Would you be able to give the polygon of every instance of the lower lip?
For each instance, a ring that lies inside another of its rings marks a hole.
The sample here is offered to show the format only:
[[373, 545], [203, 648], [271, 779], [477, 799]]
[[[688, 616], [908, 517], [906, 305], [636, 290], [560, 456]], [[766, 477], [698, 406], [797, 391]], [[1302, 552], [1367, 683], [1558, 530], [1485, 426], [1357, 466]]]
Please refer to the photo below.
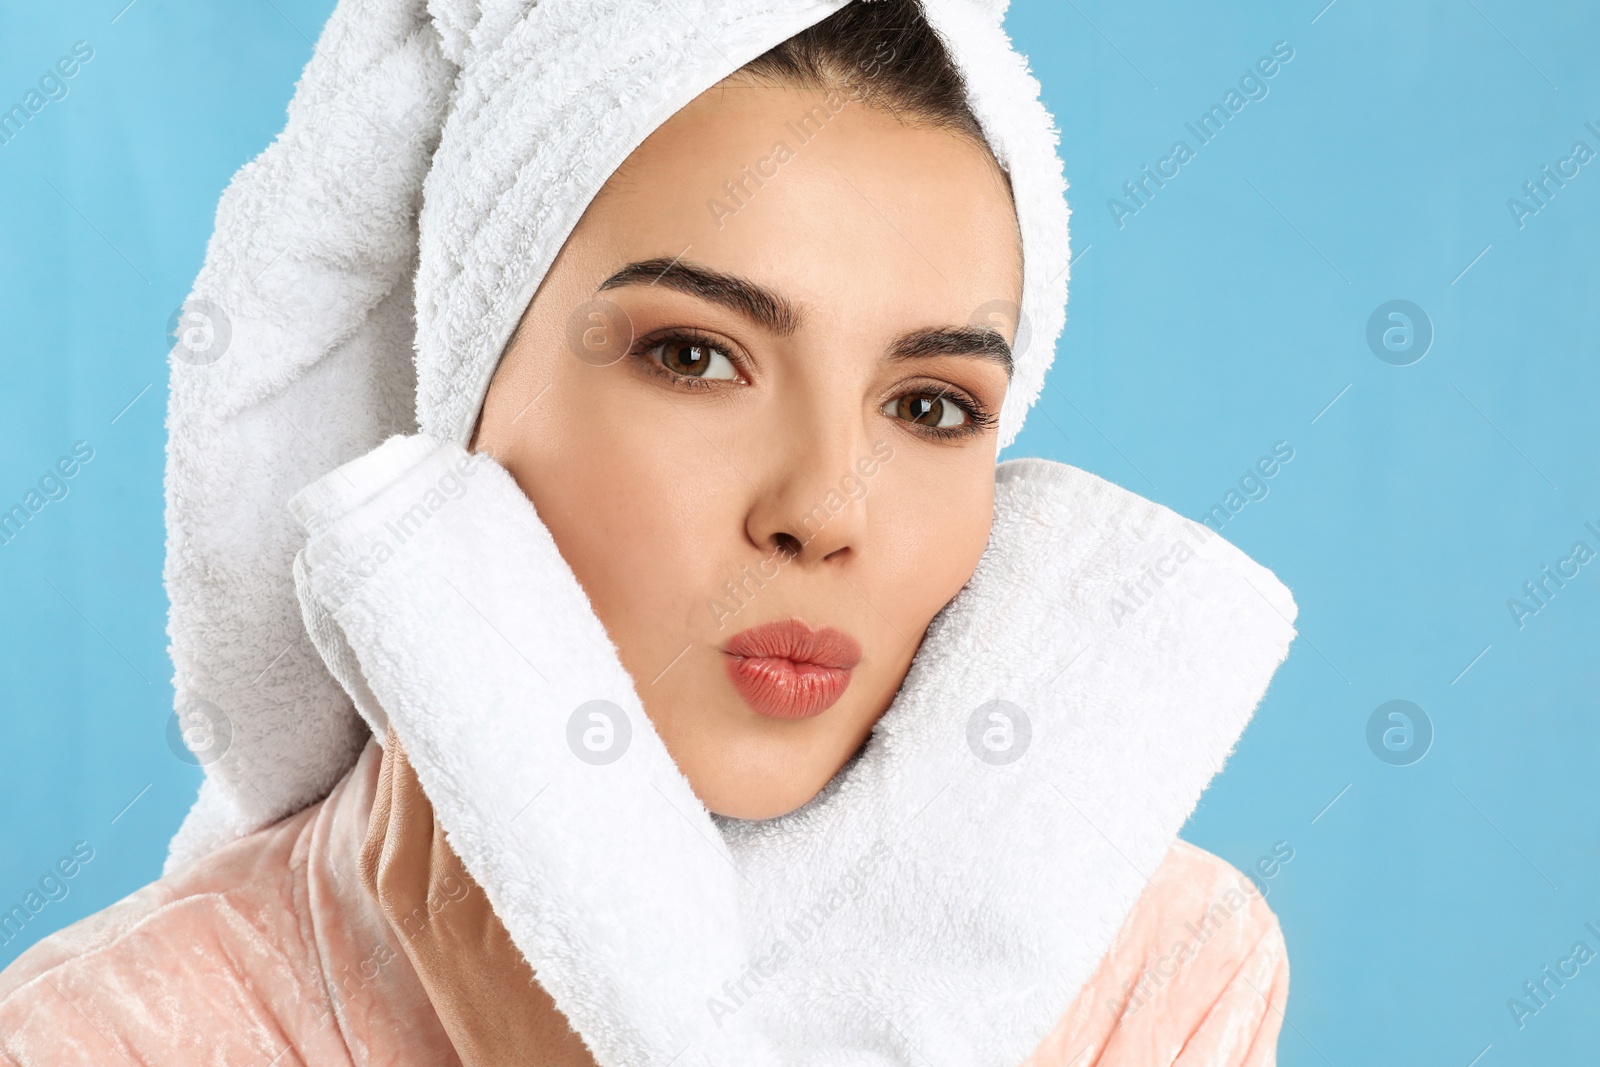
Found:
[[726, 664], [729, 677], [746, 702], [760, 714], [779, 719], [796, 720], [812, 717], [828, 709], [843, 695], [851, 680], [851, 670], [795, 661], [780, 657], [750, 657], [730, 656]]

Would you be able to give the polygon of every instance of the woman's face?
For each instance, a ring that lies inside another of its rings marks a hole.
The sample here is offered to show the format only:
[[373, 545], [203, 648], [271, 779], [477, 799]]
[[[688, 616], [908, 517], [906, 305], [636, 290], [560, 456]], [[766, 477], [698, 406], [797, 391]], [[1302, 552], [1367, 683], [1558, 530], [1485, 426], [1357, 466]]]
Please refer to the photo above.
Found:
[[892, 701], [930, 621], [972, 575], [991, 530], [997, 417], [1006, 391], [1021, 279], [1020, 243], [1010, 196], [988, 151], [959, 134], [906, 124], [839, 93], [758, 85], [735, 78], [707, 91], [649, 137], [599, 193], [555, 260], [508, 346], [487, 397], [475, 445], [504, 464], [533, 502], [609, 634], [659, 735], [701, 800], [715, 813], [756, 820], [788, 812], [812, 799], [862, 743]]

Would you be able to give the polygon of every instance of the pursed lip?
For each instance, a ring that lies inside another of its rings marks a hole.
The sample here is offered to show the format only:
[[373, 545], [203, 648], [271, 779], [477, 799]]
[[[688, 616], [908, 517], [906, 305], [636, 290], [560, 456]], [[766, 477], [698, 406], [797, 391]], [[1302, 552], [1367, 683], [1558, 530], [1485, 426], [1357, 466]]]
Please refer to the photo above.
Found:
[[727, 673], [742, 697], [756, 712], [775, 718], [800, 719], [818, 715], [834, 704], [843, 694], [862, 655], [860, 645], [850, 635], [829, 627], [812, 628], [796, 617], [762, 624], [734, 635], [725, 646]]

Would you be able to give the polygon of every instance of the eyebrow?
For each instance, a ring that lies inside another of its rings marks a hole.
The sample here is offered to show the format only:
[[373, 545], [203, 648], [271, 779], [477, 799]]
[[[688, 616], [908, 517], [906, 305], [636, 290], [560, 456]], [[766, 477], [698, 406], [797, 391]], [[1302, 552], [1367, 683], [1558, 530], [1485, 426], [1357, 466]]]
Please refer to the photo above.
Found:
[[725, 307], [782, 336], [789, 336], [799, 327], [801, 317], [794, 305], [785, 298], [749, 280], [678, 259], [655, 258], [631, 263], [611, 275], [598, 287], [598, 291], [637, 285], [660, 285]]
[[891, 346], [888, 357], [892, 361], [902, 361], [946, 355], [969, 356], [998, 363], [1010, 378], [1013, 370], [1013, 356], [1010, 346], [998, 331], [986, 326], [969, 325], [962, 327], [934, 327], [915, 330], [900, 336]]
[[[660, 257], [630, 263], [603, 280], [597, 292], [632, 286], [661, 286], [723, 306], [779, 336], [791, 336], [799, 327], [803, 317], [797, 307], [784, 296], [740, 276], [722, 272], [691, 262]], [[887, 358], [896, 362], [951, 355], [972, 357], [998, 363], [1010, 378], [1013, 370], [1013, 355], [1009, 344], [999, 332], [988, 326], [971, 325], [921, 328], [901, 335], [890, 346]]]

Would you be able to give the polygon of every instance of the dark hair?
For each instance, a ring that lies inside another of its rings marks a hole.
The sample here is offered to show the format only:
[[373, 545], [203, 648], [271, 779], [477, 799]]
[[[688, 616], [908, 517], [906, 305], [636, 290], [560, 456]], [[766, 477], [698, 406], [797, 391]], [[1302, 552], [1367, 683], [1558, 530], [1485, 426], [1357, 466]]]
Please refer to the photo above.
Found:
[[846, 90], [855, 98], [896, 115], [904, 122], [927, 125], [967, 135], [987, 150], [988, 144], [979, 122], [968, 103], [966, 83], [938, 32], [927, 20], [919, 0], [853, 0], [838, 11], [746, 64], [739, 72], [761, 80], [813, 88]]

